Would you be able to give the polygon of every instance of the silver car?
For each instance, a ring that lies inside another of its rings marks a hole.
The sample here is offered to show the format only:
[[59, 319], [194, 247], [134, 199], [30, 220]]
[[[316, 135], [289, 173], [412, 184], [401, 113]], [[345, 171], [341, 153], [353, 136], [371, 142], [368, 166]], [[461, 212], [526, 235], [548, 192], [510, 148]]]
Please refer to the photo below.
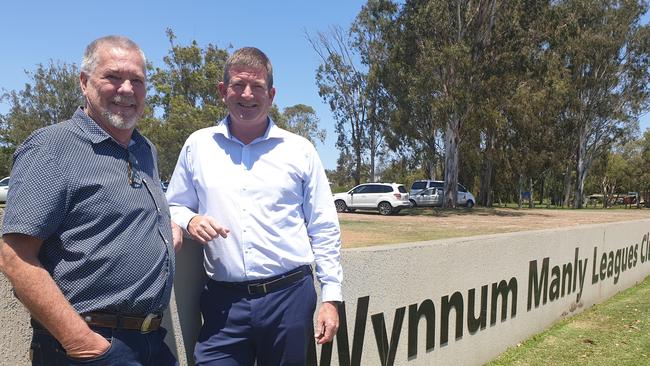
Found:
[[442, 206], [443, 190], [439, 188], [435, 188], [431, 187], [423, 190], [417, 193], [410, 195], [410, 200], [412, 207], [438, 207]]
[[0, 181], [0, 202], [6, 202], [9, 185], [9, 181], [10, 177], [6, 177], [1, 180]]

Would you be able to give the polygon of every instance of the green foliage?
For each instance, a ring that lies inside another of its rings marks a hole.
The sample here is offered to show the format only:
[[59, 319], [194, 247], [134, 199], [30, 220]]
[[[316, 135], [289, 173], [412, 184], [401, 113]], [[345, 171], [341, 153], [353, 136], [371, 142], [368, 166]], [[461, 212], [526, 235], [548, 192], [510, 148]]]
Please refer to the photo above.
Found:
[[5, 93], [1, 98], [9, 104], [9, 112], [0, 119], [0, 139], [3, 145], [9, 148], [15, 148], [31, 134], [36, 129], [57, 123], [70, 117], [79, 106], [83, 105], [83, 97], [79, 85], [79, 71], [76, 65], [50, 61], [48, 65], [38, 64], [34, 71], [25, 73], [31, 81], [26, 83], [23, 89], [19, 91], [12, 91]]
[[196, 130], [214, 125], [227, 115], [227, 111], [220, 97], [217, 87], [223, 76], [225, 63], [229, 55], [227, 49], [221, 49], [211, 43], [202, 49], [194, 40], [188, 45], [179, 45], [174, 42], [176, 38], [172, 30], [168, 28], [167, 35], [170, 45], [169, 54], [163, 58], [165, 68], [149, 66], [150, 93], [147, 100], [151, 110], [139, 125], [140, 130], [159, 148], [159, 171], [162, 179], [168, 179], [171, 175], [181, 148], [188, 136]]
[[308, 139], [313, 145], [317, 141], [324, 142], [326, 137], [326, 131], [319, 128], [319, 119], [314, 109], [310, 106], [302, 104], [297, 104], [297, 105], [286, 107], [280, 115], [279, 111], [275, 105], [270, 116], [276, 123], [280, 127], [290, 131]]

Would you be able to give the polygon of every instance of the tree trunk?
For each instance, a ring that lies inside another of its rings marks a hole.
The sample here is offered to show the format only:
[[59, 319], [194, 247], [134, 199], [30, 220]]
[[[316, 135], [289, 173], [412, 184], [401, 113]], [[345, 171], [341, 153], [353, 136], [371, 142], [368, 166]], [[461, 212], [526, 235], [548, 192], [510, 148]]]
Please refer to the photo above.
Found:
[[522, 175], [520, 173], [518, 184], [518, 193], [519, 191], [518, 199], [518, 208], [521, 209], [522, 207], [522, 199], [524, 179]]
[[427, 162], [428, 175], [430, 180], [436, 180], [436, 168], [438, 160], [436, 148], [435, 139], [436, 132], [434, 132], [434, 138], [431, 143], [427, 143], [429, 152], [423, 155], [430, 158], [426, 158]]
[[355, 146], [355, 170], [354, 175], [355, 185], [360, 185], [362, 158], [361, 153], [361, 148], [357, 146]]
[[455, 112], [448, 121], [445, 136], [445, 150], [444, 193], [443, 207], [451, 207], [455, 208], [457, 204], [458, 172], [459, 158], [459, 136], [460, 118]]
[[529, 180], [529, 208], [534, 208], [533, 193], [533, 181], [531, 177]]
[[576, 182], [574, 202], [574, 208], [579, 209], [583, 208], [584, 185], [587, 172], [589, 166], [586, 154], [586, 145], [587, 143], [586, 138], [587, 132], [585, 126], [581, 126], [579, 131], [577, 152], [576, 163], [577, 163], [576, 170]]
[[539, 205], [540, 207], [543, 203], [545, 191], [545, 173], [541, 178], [540, 187]]
[[566, 173], [565, 171], [564, 180], [564, 198], [562, 203], [562, 207], [569, 207], [570, 205], [570, 197], [572, 189], [571, 168], [572, 167], [568, 164], [567, 163]]
[[494, 155], [495, 141], [496, 139], [492, 131], [488, 131], [487, 136], [487, 144], [486, 153], [484, 154], [483, 167], [482, 171], [479, 195], [479, 204], [485, 207], [492, 207], [492, 186], [494, 163], [493, 157]]

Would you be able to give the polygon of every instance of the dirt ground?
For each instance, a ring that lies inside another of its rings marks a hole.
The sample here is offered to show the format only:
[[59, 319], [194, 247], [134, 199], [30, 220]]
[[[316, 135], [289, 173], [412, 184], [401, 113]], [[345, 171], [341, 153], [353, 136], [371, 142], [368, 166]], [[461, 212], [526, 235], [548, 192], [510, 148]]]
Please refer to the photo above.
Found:
[[580, 225], [646, 219], [650, 219], [650, 209], [585, 209], [581, 210], [567, 209], [520, 209], [500, 208], [486, 209], [482, 208], [449, 210], [421, 209], [404, 210], [397, 215], [389, 216], [382, 216], [375, 212], [340, 213], [339, 217], [341, 224], [344, 247], [350, 247], [438, 239], [443, 238], [553, 228], [568, 227]]

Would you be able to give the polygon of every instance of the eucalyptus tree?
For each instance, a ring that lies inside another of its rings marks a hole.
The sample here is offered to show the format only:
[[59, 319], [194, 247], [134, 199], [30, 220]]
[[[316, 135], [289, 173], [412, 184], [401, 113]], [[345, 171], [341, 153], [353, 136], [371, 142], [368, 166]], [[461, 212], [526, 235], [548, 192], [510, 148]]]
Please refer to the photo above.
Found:
[[556, 33], [549, 46], [563, 58], [565, 74], [570, 88], [566, 107], [562, 115], [573, 128], [575, 143], [575, 169], [576, 173], [574, 207], [580, 209], [583, 205], [585, 179], [594, 160], [609, 150], [613, 142], [629, 136], [639, 115], [647, 106], [650, 89], [650, 27], [640, 25], [640, 18], [647, 10], [647, 2], [640, 0], [572, 0], [554, 2], [557, 14]]
[[341, 27], [332, 27], [328, 33], [319, 32], [313, 37], [307, 34], [307, 39], [322, 62], [316, 72], [316, 83], [319, 89], [319, 94], [328, 104], [334, 116], [337, 139], [336, 145], [340, 151], [350, 151], [353, 157], [354, 164], [353, 175], [355, 184], [360, 184], [363, 160], [367, 138], [368, 108], [365, 91], [367, 86], [366, 75], [351, 44], [351, 40]]
[[354, 159], [354, 179], [356, 184], [360, 183], [364, 166], [369, 167], [369, 180], [376, 180], [377, 159], [384, 150], [384, 131], [389, 122], [394, 105], [382, 82], [382, 68], [388, 57], [387, 41], [384, 37], [385, 28], [392, 24], [397, 7], [393, 2], [384, 0], [370, 0], [362, 8], [347, 33], [340, 27], [332, 27], [328, 33], [319, 32], [314, 36], [307, 35], [308, 40], [322, 61], [315, 74], [320, 96], [328, 103], [336, 121], [337, 143], [338, 150], [350, 152]]
[[376, 181], [376, 173], [377, 163], [384, 150], [385, 132], [395, 107], [394, 98], [387, 91], [382, 81], [384, 68], [389, 56], [387, 32], [393, 24], [398, 8], [396, 4], [388, 0], [368, 0], [359, 12], [350, 28], [351, 42], [353, 48], [359, 55], [361, 64], [366, 67], [365, 77], [366, 81], [365, 98], [367, 105], [367, 123], [368, 127], [366, 139], [366, 145], [368, 153], [370, 176], [371, 181]]
[[[391, 93], [404, 95], [408, 103], [424, 103], [418, 110], [430, 110], [428, 120], [431, 126], [441, 125], [443, 131], [445, 163], [444, 167], [445, 193], [444, 206], [449, 207], [456, 205], [460, 147], [463, 129], [469, 128], [475, 114], [474, 94], [481, 86], [482, 76], [477, 65], [481, 60], [485, 50], [491, 46], [494, 28], [501, 16], [500, 9], [505, 1], [491, 0], [458, 0], [454, 1], [440, 0], [406, 0], [397, 18], [392, 37], [391, 56], [388, 66], [393, 77], [390, 88]], [[393, 127], [399, 131], [414, 131], [427, 122], [409, 117], [398, 120]]]

